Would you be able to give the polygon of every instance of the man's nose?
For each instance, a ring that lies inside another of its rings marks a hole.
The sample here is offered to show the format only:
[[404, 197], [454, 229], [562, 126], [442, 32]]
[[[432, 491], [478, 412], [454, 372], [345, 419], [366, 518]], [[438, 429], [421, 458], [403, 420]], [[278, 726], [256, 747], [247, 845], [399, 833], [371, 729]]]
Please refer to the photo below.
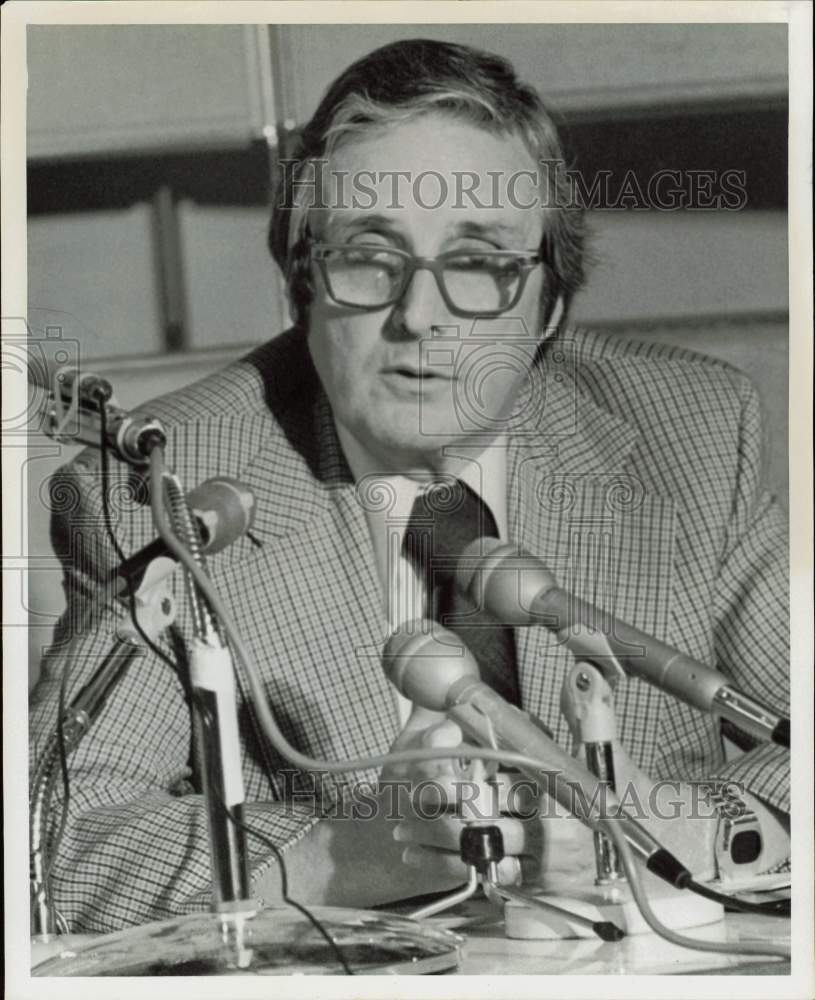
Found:
[[395, 307], [397, 316], [401, 321], [401, 325], [407, 333], [416, 338], [427, 337], [433, 327], [443, 325], [449, 321], [449, 314], [436, 282], [435, 276], [429, 270], [422, 269], [415, 271], [408, 286]]

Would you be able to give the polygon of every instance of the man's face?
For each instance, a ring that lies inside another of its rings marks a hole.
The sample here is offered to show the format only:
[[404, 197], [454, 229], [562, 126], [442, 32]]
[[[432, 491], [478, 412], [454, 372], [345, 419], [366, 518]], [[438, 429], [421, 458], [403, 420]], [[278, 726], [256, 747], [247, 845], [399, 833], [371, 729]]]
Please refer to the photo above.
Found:
[[[518, 304], [496, 318], [463, 318], [445, 304], [432, 272], [419, 269], [397, 303], [370, 311], [337, 304], [329, 294], [317, 265], [312, 264], [315, 293], [310, 312], [308, 346], [336, 418], [387, 471], [410, 473], [442, 468], [443, 447], [501, 432], [529, 366], [539, 330], [543, 269], [539, 264], [531, 271]], [[537, 167], [519, 138], [497, 136], [447, 116], [433, 114], [340, 145], [331, 158], [327, 175], [343, 172], [345, 179], [344, 207], [335, 209], [336, 197], [331, 186], [325, 201], [332, 209], [311, 212], [311, 228], [317, 242], [394, 247], [423, 258], [453, 251], [537, 251], [542, 237], [542, 209], [526, 207], [538, 192], [531, 179], [517, 174]], [[464, 175], [481, 178], [472, 196], [459, 194]], [[356, 189], [358, 208], [350, 204]]]

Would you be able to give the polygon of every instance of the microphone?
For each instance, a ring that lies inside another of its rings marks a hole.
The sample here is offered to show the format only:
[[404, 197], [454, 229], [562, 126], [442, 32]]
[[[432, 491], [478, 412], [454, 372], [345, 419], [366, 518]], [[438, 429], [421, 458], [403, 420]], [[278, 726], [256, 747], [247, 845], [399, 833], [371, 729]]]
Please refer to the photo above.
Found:
[[[207, 480], [187, 493], [186, 498], [198, 526], [201, 543], [201, 551], [205, 554], [214, 554], [226, 548], [252, 528], [256, 506], [255, 497], [249, 488], [237, 480], [229, 477], [217, 476]], [[157, 538], [120, 563], [113, 574], [116, 596], [123, 597], [131, 586], [137, 590], [145, 582], [151, 587], [174, 571], [177, 560], [161, 538]]]
[[[388, 678], [403, 696], [428, 709], [444, 712], [459, 725], [465, 735], [481, 745], [516, 752], [542, 761], [540, 766], [517, 765], [522, 772], [537, 782], [542, 782], [547, 793], [592, 829], [599, 830], [604, 815], [615, 817], [629, 844], [644, 861], [646, 868], [676, 888], [684, 888], [692, 876], [641, 824], [624, 812], [616, 794], [544, 733], [537, 720], [509, 703], [480, 680], [478, 666], [472, 655], [454, 633], [426, 620], [409, 623], [390, 637], [383, 652], [383, 665]], [[597, 807], [599, 802], [606, 808], [601, 812]]]
[[122, 461], [138, 466], [146, 464], [153, 447], [166, 445], [166, 435], [160, 422], [149, 415], [137, 413], [131, 414], [112, 402], [113, 390], [108, 380], [91, 372], [82, 372], [74, 367], [54, 368], [29, 365], [28, 378], [31, 385], [44, 394], [48, 404], [48, 425], [44, 432], [62, 442], [69, 440], [98, 447], [102, 429], [101, 410], [104, 405], [106, 421], [106, 443]]
[[[542, 625], [555, 632], [560, 640], [580, 659], [611, 667], [616, 673], [639, 677], [698, 709], [719, 715], [755, 737], [789, 747], [789, 719], [779, 715], [734, 687], [724, 674], [583, 601], [558, 586], [554, 575], [535, 557], [521, 548], [485, 537], [474, 541], [461, 552], [455, 582], [480, 607], [484, 607], [501, 623], [519, 626]], [[591, 626], [596, 622], [604, 622], [602, 631]]]

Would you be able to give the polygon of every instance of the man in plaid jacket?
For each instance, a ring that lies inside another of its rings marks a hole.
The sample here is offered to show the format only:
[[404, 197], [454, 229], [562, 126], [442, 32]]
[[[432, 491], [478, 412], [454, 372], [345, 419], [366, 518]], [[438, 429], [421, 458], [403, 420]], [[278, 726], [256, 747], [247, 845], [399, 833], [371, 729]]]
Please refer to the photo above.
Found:
[[[209, 570], [262, 674], [266, 697], [286, 737], [304, 753], [334, 760], [386, 752], [391, 746], [456, 745], [462, 736], [451, 722], [400, 702], [383, 673], [380, 656], [390, 630], [407, 616], [398, 589], [411, 575], [402, 557], [388, 557], [387, 541], [429, 479], [461, 478], [491, 509], [499, 534], [537, 555], [571, 591], [732, 676], [733, 684], [784, 714], [788, 695], [786, 525], [761, 483], [761, 437], [757, 397], [745, 378], [728, 366], [690, 353], [648, 347], [565, 327], [563, 317], [582, 279], [582, 230], [557, 175], [537, 170], [562, 156], [554, 128], [538, 98], [501, 60], [458, 46], [408, 41], [363, 58], [333, 84], [304, 133], [296, 169], [286, 172], [271, 231], [271, 249], [286, 274], [296, 326], [216, 375], [148, 406], [168, 430], [167, 462], [189, 486], [217, 474], [235, 476], [253, 490], [258, 508], [252, 533], [209, 560]], [[183, 650], [191, 626], [181, 600], [178, 621], [161, 645], [175, 667], [151, 654], [134, 665], [70, 761], [70, 814], [53, 872], [54, 900], [74, 930], [105, 930], [209, 906], [211, 877], [199, 762], [193, 740]], [[335, 806], [376, 771], [329, 778], [293, 771], [262, 739], [250, 700], [238, 696], [248, 823], [284, 851], [293, 896], [302, 900], [366, 906], [460, 883], [457, 817], [428, 821], [419, 814], [350, 816]], [[789, 752], [770, 744], [749, 746], [726, 760], [717, 720], [634, 678], [617, 686], [618, 779], [647, 794], [658, 780], [672, 780], [677, 814], [643, 820], [699, 877], [713, 876], [717, 815], [691, 816], [694, 780], [732, 780], [762, 827], [764, 868], [783, 864], [788, 852]], [[88, 634], [74, 627], [117, 561], [104, 535], [98, 455], [86, 451], [54, 478], [54, 538], [64, 558], [69, 605], [58, 642], [44, 663], [32, 714], [34, 754], [55, 724], [60, 676], [70, 669], [69, 693], [86, 682], [108, 649], [122, 607], [110, 601]], [[515, 673], [520, 703], [568, 746], [570, 730], [559, 709], [560, 690], [574, 658], [546, 629], [517, 629]], [[582, 827], [564, 818], [502, 819], [508, 855], [535, 870], [587, 870], [592, 846]], [[115, 468], [115, 528], [121, 548], [130, 553], [154, 537], [143, 482]], [[267, 902], [279, 892], [279, 867], [263, 842], [250, 837], [252, 891]], [[384, 776], [452, 782], [451, 765], [441, 762]]]

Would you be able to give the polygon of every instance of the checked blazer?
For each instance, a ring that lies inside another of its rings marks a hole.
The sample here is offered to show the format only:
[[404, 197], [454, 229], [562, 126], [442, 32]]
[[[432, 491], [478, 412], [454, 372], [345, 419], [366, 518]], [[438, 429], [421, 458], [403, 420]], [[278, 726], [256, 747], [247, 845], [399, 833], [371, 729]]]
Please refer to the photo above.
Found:
[[[510, 424], [506, 443], [509, 536], [550, 566], [564, 588], [727, 673], [740, 688], [786, 714], [789, 679], [786, 521], [761, 484], [762, 440], [757, 396], [744, 375], [722, 363], [694, 354], [573, 329], [546, 344]], [[399, 729], [397, 708], [380, 660], [388, 629], [362, 497], [340, 448], [330, 409], [309, 358], [303, 333], [289, 330], [217, 374], [144, 407], [168, 430], [167, 460], [187, 489], [215, 474], [236, 476], [253, 490], [258, 505], [253, 533], [209, 560], [209, 569], [262, 675], [268, 702], [287, 738], [305, 753], [336, 760], [387, 751]], [[56, 903], [75, 931], [105, 931], [210, 906], [210, 878], [205, 816], [184, 671], [187, 608], [179, 584], [178, 621], [161, 643], [176, 667], [150, 654], [133, 665], [87, 737], [70, 758], [70, 817], [52, 875]], [[79, 690], [105, 655], [121, 609], [101, 585], [116, 562], [103, 530], [98, 454], [87, 450], [57, 473], [52, 484], [53, 538], [64, 564], [69, 605], [32, 700], [32, 761], [55, 723], [60, 676], [69, 670], [68, 695]], [[789, 753], [763, 744], [726, 761], [717, 721], [632, 677], [621, 682], [615, 694], [620, 738], [636, 763], [655, 779], [733, 779], [776, 808], [789, 809]], [[306, 833], [349, 781], [376, 779], [374, 772], [331, 777], [295, 772], [260, 738], [245, 679], [239, 676], [239, 712], [248, 821], [285, 851]], [[571, 742], [558, 697], [572, 655], [544, 628], [515, 630], [522, 706], [542, 719], [565, 747]], [[145, 481], [114, 461], [111, 499], [118, 542], [128, 554], [153, 538]], [[267, 847], [249, 838], [253, 880], [275, 863]]]

